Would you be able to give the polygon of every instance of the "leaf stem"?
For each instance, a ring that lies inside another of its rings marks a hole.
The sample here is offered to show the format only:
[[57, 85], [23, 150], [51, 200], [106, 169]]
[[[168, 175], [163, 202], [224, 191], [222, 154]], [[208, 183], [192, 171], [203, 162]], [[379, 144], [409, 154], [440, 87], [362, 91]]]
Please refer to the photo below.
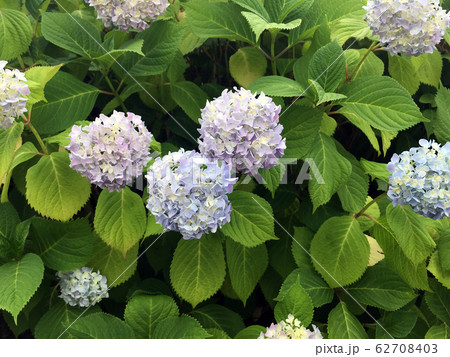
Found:
[[33, 134], [37, 140], [42, 150], [45, 155], [49, 155], [49, 152], [42, 139], [38, 132], [35, 128], [31, 123], [29, 119], [24, 115], [22, 115], [22, 119], [25, 121], [25, 125], [27, 125], [30, 130]]
[[11, 178], [12, 174], [12, 170], [9, 170], [7, 175], [6, 175], [4, 184], [1, 195], [0, 202], [1, 204], [6, 203], [9, 201], [8, 198], [8, 194]]
[[272, 60], [272, 58], [259, 46], [255, 47], [267, 58], [265, 59]]
[[275, 56], [275, 45], [278, 32], [274, 31], [270, 33], [272, 38], [271, 41], [271, 58], [272, 70], [272, 74], [276, 76], [277, 74], [276, 63], [277, 59]]
[[26, 67], [21, 56], [18, 56], [17, 58], [22, 70], [24, 70]]
[[387, 196], [387, 192], [384, 192], [384, 193], [380, 195], [373, 199], [361, 209], [361, 211], [356, 214], [355, 214], [354, 218], [358, 218], [358, 217], [363, 215], [366, 216], [365, 213], [369, 207], [370, 207], [374, 204]]
[[128, 111], [125, 105], [116, 88], [115, 89], [111, 81], [107, 75], [108, 74], [103, 74], [106, 81], [112, 92], [120, 104], [120, 105], [125, 113], [128, 113]]

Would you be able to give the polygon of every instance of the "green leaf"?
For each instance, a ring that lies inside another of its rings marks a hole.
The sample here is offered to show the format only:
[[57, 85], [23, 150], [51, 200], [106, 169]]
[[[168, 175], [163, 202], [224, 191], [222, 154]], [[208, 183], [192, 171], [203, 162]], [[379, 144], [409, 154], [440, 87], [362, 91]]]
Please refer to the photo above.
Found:
[[282, 164], [276, 166], [269, 169], [260, 169], [258, 173], [261, 177], [263, 181], [264, 185], [271, 193], [273, 199], [277, 188], [281, 185], [282, 180], [286, 173], [286, 166]]
[[[46, 0], [25, 0], [25, 5], [27, 9], [34, 18], [37, 18], [39, 14], [39, 9]], [[14, 1], [16, 0], [12, 0]]]
[[373, 229], [373, 234], [383, 251], [385, 256], [384, 260], [389, 268], [397, 273], [406, 282], [412, 287], [418, 289], [425, 290], [429, 290], [428, 283], [427, 272], [425, 262], [418, 263], [414, 263], [410, 260], [407, 257], [396, 241], [396, 237], [389, 227], [385, 215], [384, 217], [379, 218]]
[[420, 84], [420, 80], [417, 74], [417, 70], [412, 62], [410, 57], [398, 56], [389, 56], [389, 72], [392, 77], [399, 82], [402, 86], [406, 88], [408, 92], [412, 95], [416, 93], [419, 88]]
[[416, 295], [411, 287], [404, 282], [400, 277], [381, 263], [369, 267], [361, 280], [347, 288], [348, 293], [361, 303], [364, 304], [377, 307], [389, 311], [395, 311], [402, 307], [416, 297]]
[[207, 338], [210, 336], [200, 324], [200, 323], [193, 318], [189, 316], [184, 315], [180, 317], [169, 317], [159, 322], [154, 331], [152, 337], [154, 339], [202, 339]]
[[388, 314], [385, 319], [384, 318], [381, 322], [382, 329], [377, 323], [376, 330], [376, 339], [386, 339], [394, 337], [397, 338], [405, 338], [412, 330], [417, 322], [418, 314], [417, 312], [409, 311], [397, 311]]
[[425, 300], [428, 306], [435, 316], [449, 326], [450, 324], [450, 290], [442, 286], [439, 282], [434, 279], [430, 279], [429, 283], [432, 290], [432, 292], [425, 292]]
[[328, 319], [328, 337], [331, 339], [367, 339], [368, 337], [366, 332], [361, 324], [355, 316], [348, 310], [347, 306], [344, 302], [340, 302], [330, 313]]
[[271, 1], [266, 1], [265, 6], [269, 14], [272, 21], [282, 22], [291, 12], [301, 4], [305, 0], [273, 0]]
[[256, 339], [260, 336], [261, 332], [266, 332], [266, 328], [262, 326], [258, 325], [251, 325], [240, 331], [234, 338], [235, 339]]
[[8, 171], [15, 154], [18, 145], [20, 145], [21, 140], [21, 136], [24, 129], [24, 123], [15, 123], [12, 127], [5, 131], [0, 131], [0, 153], [1, 151], [0, 160], [0, 182], [3, 177]]
[[446, 270], [450, 270], [450, 228], [444, 229], [441, 233], [438, 243], [438, 250], [440, 263], [443, 269]]
[[[338, 101], [346, 98], [346, 96], [341, 94], [335, 93], [328, 93], [322, 88], [320, 84], [315, 81], [311, 80], [309, 80], [316, 93], [316, 99], [317, 97], [316, 104], [318, 106], [327, 102]], [[329, 118], [331, 117], [325, 116]]]
[[146, 228], [147, 219], [144, 205], [141, 197], [127, 187], [119, 192], [109, 192], [107, 189], [103, 190], [99, 197], [95, 213], [94, 222], [94, 228], [96, 232], [104, 242], [114, 249], [120, 251], [125, 258], [127, 252], [143, 238]]
[[403, 87], [390, 77], [384, 77], [372, 76], [355, 80], [344, 87], [340, 92], [348, 97], [342, 103], [342, 108], [338, 111], [353, 122], [355, 117], [369, 124], [375, 128], [381, 130], [392, 131], [405, 130], [418, 123], [426, 121], [419, 109], [412, 99], [407, 91]]
[[295, 19], [288, 23], [284, 23], [270, 22], [266, 20], [260, 16], [251, 12], [242, 11], [242, 15], [245, 17], [256, 36], [256, 41], [258, 41], [262, 33], [266, 30], [274, 31], [287, 30], [291, 30], [299, 27], [301, 23], [301, 19]]
[[27, 103], [28, 105], [37, 103], [41, 101], [47, 101], [45, 97], [44, 89], [47, 83], [54, 77], [61, 67], [61, 65], [57, 66], [42, 66], [34, 67], [30, 69], [25, 72], [25, 76], [27, 80], [27, 84], [29, 88], [31, 93], [27, 96], [28, 100]]
[[21, 260], [8, 263], [0, 266], [0, 308], [11, 313], [17, 325], [17, 317], [33, 295], [34, 295], [42, 281], [44, 272], [44, 266], [41, 259], [36, 254], [28, 253]]
[[331, 40], [337, 40], [339, 45], [342, 46], [346, 43], [348, 39], [352, 38], [357, 40], [361, 40], [369, 36], [371, 32], [367, 22], [362, 19], [356, 18], [342, 18], [338, 20], [333, 22], [331, 26]]
[[427, 53], [420, 56], [411, 58], [412, 62], [416, 69], [418, 77], [422, 83], [438, 88], [440, 82], [443, 65], [443, 60], [439, 50], [435, 50], [432, 54]]
[[379, 163], [371, 161], [369, 161], [363, 158], [361, 158], [360, 162], [363, 168], [365, 173], [369, 174], [371, 176], [372, 180], [379, 179], [384, 180], [382, 181], [388, 182], [390, 174], [388, 170], [387, 169], [387, 164]]
[[67, 221], [73, 217], [85, 204], [89, 198], [91, 191], [91, 187], [88, 181], [77, 172], [70, 168], [70, 160], [67, 152], [55, 152], [50, 155], [46, 155], [41, 158], [38, 163], [29, 169], [26, 176], [26, 198], [31, 207], [43, 216], [56, 220]]
[[19, 249], [18, 245], [22, 245], [16, 241], [16, 233], [17, 227], [20, 222], [19, 216], [12, 204], [8, 202], [9, 203], [1, 203], [0, 206], [0, 259], [6, 259], [16, 257]]
[[241, 86], [246, 88], [257, 79], [261, 77], [266, 73], [267, 65], [267, 61], [263, 54], [257, 49], [253, 47], [242, 47], [229, 58], [229, 67], [230, 73], [234, 80]]
[[222, 231], [225, 235], [231, 238], [238, 243], [251, 248], [263, 243], [268, 240], [277, 239], [274, 234], [274, 224], [272, 208], [269, 203], [262, 198], [252, 193], [241, 191], [235, 191], [228, 196], [233, 208], [231, 215], [231, 221], [222, 227]]
[[358, 221], [351, 216], [343, 216], [339, 217], [333, 217], [324, 222], [312, 240], [310, 252], [314, 258], [313, 262], [316, 269], [332, 288], [348, 285], [360, 278], [366, 269], [368, 264], [370, 249], [369, 244], [359, 225]]
[[143, 43], [144, 45], [144, 40], [140, 39], [135, 39], [125, 42], [119, 49], [113, 49], [101, 56], [94, 58], [93, 60], [100, 65], [107, 71], [119, 58], [127, 53], [135, 53], [142, 57], [146, 55], [142, 51]]
[[39, 218], [35, 218], [32, 222], [32, 230], [34, 233], [33, 244], [35, 244], [36, 250], [47, 267], [57, 271], [71, 271], [85, 266], [89, 261], [91, 257], [93, 249], [93, 237], [90, 225], [86, 218], [68, 222], [55, 222]]
[[442, 259], [440, 259], [438, 252], [434, 252], [432, 255], [427, 267], [428, 271], [432, 273], [438, 281], [448, 289], [450, 289], [450, 270], [447, 270], [443, 269], [442, 264]]
[[11, 9], [6, 9], [2, 8], [0, 11], [0, 59], [9, 61], [21, 55], [27, 51], [32, 40], [33, 34], [33, 30], [30, 22], [25, 14], [19, 11]]
[[76, 307], [73, 307], [65, 303], [62, 299], [58, 299], [42, 317], [41, 317], [34, 330], [34, 335], [36, 339], [45, 339], [68, 338], [74, 338], [71, 334], [65, 331], [67, 327], [77, 319], [81, 315], [85, 316], [91, 313], [100, 312], [100, 308], [97, 305], [88, 309]]
[[270, 17], [260, 0], [232, 0], [233, 2], [250, 11], [254, 13], [267, 20], [270, 20]]
[[234, 4], [220, 2], [206, 3], [202, 0], [196, 0], [182, 5], [186, 10], [186, 15], [190, 26], [194, 34], [201, 38], [225, 38], [233, 40], [243, 41], [252, 44], [256, 44], [255, 36], [247, 22], [241, 14], [241, 8]]
[[36, 129], [41, 134], [55, 134], [70, 127], [78, 121], [87, 119], [93, 108], [99, 93], [98, 89], [79, 80], [67, 73], [63, 72], [58, 72], [48, 83], [45, 88], [45, 93], [48, 103], [42, 102], [38, 103], [33, 106], [32, 122]]
[[206, 93], [199, 87], [193, 82], [184, 81], [171, 84], [171, 95], [173, 99], [185, 112], [195, 123], [198, 123], [198, 120], [201, 116], [201, 110], [205, 107], [208, 97]]
[[170, 270], [170, 277], [173, 288], [179, 296], [195, 307], [201, 302], [209, 298], [219, 290], [225, 278], [226, 273], [225, 264], [225, 259], [221, 241], [212, 235], [201, 238], [201, 240], [180, 240], [174, 254]]
[[334, 92], [345, 77], [346, 63], [342, 47], [335, 41], [334, 41], [320, 48], [313, 56], [309, 64], [308, 73], [308, 77], [318, 83], [323, 88], [325, 92]]
[[283, 97], [298, 97], [304, 95], [304, 90], [302, 86], [297, 82], [291, 79], [279, 76], [266, 76], [255, 80], [249, 85], [248, 89], [253, 92], [261, 93], [262, 92], [266, 95], [270, 96]]
[[[372, 52], [366, 57], [366, 58], [360, 67], [354, 75], [352, 80], [373, 76], [377, 76], [379, 77], [383, 75], [385, 68], [384, 62], [379, 58]], [[367, 49], [363, 48], [358, 50], [350, 49], [346, 50], [345, 53], [346, 61], [347, 59], [348, 72], [351, 73], [356, 69], [356, 67], [367, 53]]]
[[101, 46], [101, 37], [100, 33], [94, 25], [88, 21], [66, 13], [46, 12], [42, 12], [42, 34], [46, 40], [62, 48], [86, 58], [93, 59], [105, 53]]
[[450, 90], [444, 87], [440, 87], [437, 92], [435, 99], [437, 107], [437, 115], [433, 118], [432, 122], [433, 126], [433, 131], [439, 141], [443, 144], [450, 141]]
[[387, 207], [386, 214], [388, 223], [395, 235], [396, 240], [400, 247], [408, 258], [414, 263], [419, 263], [425, 260], [432, 252], [436, 245], [426, 227], [424, 223], [425, 219], [421, 216], [413, 212], [409, 206], [396, 206], [390, 205]]
[[197, 319], [202, 326], [206, 328], [217, 328], [222, 330], [232, 337], [233, 337], [240, 331], [245, 327], [244, 323], [241, 316], [235, 312], [227, 308], [220, 305], [210, 304], [193, 311], [192, 316]]
[[110, 247], [100, 239], [95, 239], [93, 253], [88, 266], [100, 271], [102, 275], [106, 276], [108, 282], [108, 286], [111, 288], [119, 285], [130, 279], [135, 273], [137, 266], [137, 260], [139, 247], [138, 243], [128, 251], [125, 258], [122, 253]]
[[279, 322], [287, 318], [290, 313], [301, 321], [303, 326], [308, 326], [312, 320], [314, 312], [314, 307], [310, 297], [300, 283], [300, 277], [297, 275], [295, 283], [291, 284], [282, 295], [277, 298], [278, 302], [275, 307], [274, 311], [275, 319]]
[[445, 324], [432, 326], [428, 331], [425, 336], [425, 339], [450, 339], [450, 328], [444, 323]]
[[281, 118], [280, 122], [284, 126], [283, 135], [286, 139], [286, 144], [285, 157], [293, 157], [301, 159], [305, 158], [308, 153], [317, 141], [317, 138], [321, 124], [323, 115], [323, 112], [315, 108], [305, 108], [296, 106], [292, 106]]
[[154, 330], [158, 323], [168, 317], [173, 316], [178, 316], [179, 313], [177, 305], [171, 297], [163, 295], [155, 295], [151, 296], [147, 295], [138, 295], [131, 299], [127, 304], [124, 315], [125, 322], [133, 329], [137, 338], [151, 338]]
[[79, 318], [76, 322], [72, 324], [68, 330], [68, 333], [79, 339], [134, 339], [135, 337], [134, 333], [131, 327], [122, 320], [112, 315], [101, 312], [93, 313]]
[[39, 152], [36, 148], [32, 142], [26, 142], [26, 143], [19, 147], [15, 153], [12, 162], [11, 161], [10, 171], [21, 164], [31, 159], [36, 156]]
[[153, 235], [159, 235], [163, 233], [164, 233], [164, 227], [163, 227], [156, 222], [155, 216], [154, 216], [150, 213], [149, 213], [147, 222], [147, 226], [145, 234], [145, 238], [146, 237]]
[[233, 289], [245, 305], [247, 300], [255, 288], [259, 280], [264, 273], [268, 265], [268, 255], [266, 246], [262, 244], [252, 248], [247, 247], [240, 244], [229, 238], [226, 239], [226, 252], [227, 264]]
[[318, 176], [316, 171], [313, 166], [311, 172], [315, 178], [309, 181], [309, 191], [313, 205], [314, 211], [319, 207], [329, 202], [331, 198], [349, 179], [352, 172], [352, 166], [350, 162], [338, 152], [334, 139], [331, 138], [320, 132], [315, 144], [307, 156], [311, 159], [311, 164], [315, 164], [320, 176]]
[[314, 232], [309, 229], [310, 228], [304, 227], [294, 227], [294, 236], [292, 242], [291, 248], [293, 257], [297, 266], [301, 268], [305, 267], [309, 268], [311, 265], [311, 258], [309, 255], [310, 244], [314, 236]]

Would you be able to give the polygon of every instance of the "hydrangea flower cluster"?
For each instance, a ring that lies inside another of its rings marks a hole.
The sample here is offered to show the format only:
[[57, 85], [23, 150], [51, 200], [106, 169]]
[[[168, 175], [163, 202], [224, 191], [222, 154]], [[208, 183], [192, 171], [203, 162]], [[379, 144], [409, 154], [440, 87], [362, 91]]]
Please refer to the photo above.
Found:
[[266, 329], [266, 333], [261, 332], [261, 333], [258, 339], [321, 339], [323, 338], [319, 329], [314, 325], [312, 325], [313, 331], [309, 330], [300, 324], [302, 323], [291, 314], [289, 314], [286, 320], [282, 321], [278, 324], [271, 324], [271, 326]]
[[181, 149], [177, 152], [170, 153], [162, 158], [157, 158], [154, 163], [149, 169], [147, 176], [149, 191], [149, 197], [147, 207], [152, 214], [156, 217], [156, 221], [166, 229], [180, 232], [184, 239], [197, 239], [210, 232], [215, 232], [218, 228], [230, 221], [231, 207], [227, 194], [232, 192], [236, 178], [231, 178], [229, 166], [222, 162], [214, 162], [202, 157], [198, 152]]
[[110, 192], [115, 190], [119, 191], [142, 173], [143, 168], [150, 159], [149, 147], [153, 137], [139, 116], [132, 113], [127, 114], [115, 111], [110, 117], [101, 114], [96, 120], [86, 127], [73, 126], [70, 136], [70, 145], [66, 147], [70, 152], [71, 168], [79, 172], [91, 182], [103, 189], [108, 188]]
[[391, 175], [389, 180], [390, 186], [389, 185], [388, 195], [394, 206], [399, 205], [411, 205], [412, 210], [426, 217], [434, 219], [441, 219], [445, 216], [450, 218], [450, 141], [443, 146], [433, 141], [428, 141], [423, 139], [419, 141], [420, 147], [415, 147], [398, 155], [394, 154], [390, 162], [387, 167]]
[[26, 112], [26, 104], [27, 100], [26, 95], [30, 94], [30, 91], [26, 82], [27, 81], [24, 74], [18, 70], [14, 69], [15, 70], [4, 69], [8, 62], [4, 61], [0, 61], [0, 128], [5, 130], [12, 126], [14, 119]]
[[271, 99], [262, 93], [259, 97], [247, 90], [234, 88], [235, 92], [224, 90], [221, 96], [206, 104], [199, 121], [201, 125], [199, 143], [199, 150], [205, 157], [223, 160], [232, 166], [235, 170], [255, 176], [260, 168], [268, 169], [278, 165], [278, 158], [283, 156], [286, 145], [281, 135], [283, 127], [279, 122], [279, 114], [282, 108], [276, 105]]
[[148, 23], [154, 21], [162, 14], [166, 12], [169, 5], [169, 0], [84, 0], [90, 5], [94, 7], [97, 12], [99, 19], [102, 19], [104, 25], [108, 27], [113, 25], [117, 27], [122, 31], [127, 31], [133, 29], [141, 31], [149, 27]]
[[104, 298], [109, 298], [107, 282], [107, 278], [98, 272], [93, 272], [92, 268], [84, 267], [71, 272], [58, 272], [57, 276], [60, 280], [59, 284], [60, 286], [60, 293], [59, 297], [63, 299], [69, 306], [88, 307], [95, 305]]
[[366, 20], [374, 34], [380, 36], [381, 44], [393, 55], [400, 53], [409, 56], [418, 56], [425, 53], [431, 53], [435, 50], [435, 45], [439, 43], [445, 34], [446, 28], [450, 26], [450, 14], [443, 10], [439, 3], [439, 0], [370, 0], [364, 8], [367, 11]]

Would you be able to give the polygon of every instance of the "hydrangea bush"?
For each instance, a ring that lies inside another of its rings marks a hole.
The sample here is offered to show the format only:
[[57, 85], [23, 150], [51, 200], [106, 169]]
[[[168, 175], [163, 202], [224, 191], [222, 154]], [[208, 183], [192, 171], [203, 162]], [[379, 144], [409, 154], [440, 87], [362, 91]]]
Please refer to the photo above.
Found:
[[0, 1], [0, 244], [0, 338], [144, 338], [327, 339], [366, 338], [445, 338], [449, 332], [450, 268], [450, 78], [449, 1], [413, 0], [278, 1], [130, 0]]

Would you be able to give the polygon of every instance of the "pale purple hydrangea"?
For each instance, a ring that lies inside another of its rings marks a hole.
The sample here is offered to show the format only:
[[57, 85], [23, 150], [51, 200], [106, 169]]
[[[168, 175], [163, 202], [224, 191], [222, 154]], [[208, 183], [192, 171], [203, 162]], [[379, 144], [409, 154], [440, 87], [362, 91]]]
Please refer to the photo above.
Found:
[[132, 183], [133, 179], [141, 175], [144, 168], [151, 158], [149, 148], [153, 136], [147, 129], [140, 116], [131, 113], [127, 114], [115, 111], [110, 117], [101, 114], [96, 120], [86, 127], [73, 126], [70, 136], [70, 145], [66, 147], [70, 152], [71, 168], [79, 172], [91, 182], [103, 189], [108, 188], [110, 192], [117, 191]]
[[236, 178], [231, 178], [229, 166], [225, 163], [206, 159], [196, 152], [180, 150], [157, 159], [149, 169], [147, 174], [149, 197], [147, 207], [156, 218], [156, 222], [166, 229], [180, 232], [184, 239], [198, 239], [210, 232], [215, 232], [221, 226], [230, 221], [231, 206], [227, 194], [232, 192]]
[[93, 306], [99, 302], [104, 298], [109, 298], [107, 282], [107, 278], [98, 272], [93, 272], [93, 268], [84, 267], [75, 271], [67, 272], [58, 272], [57, 277], [61, 280], [59, 281], [60, 293], [59, 297], [63, 299], [69, 306], [88, 307]]
[[390, 173], [388, 195], [394, 206], [399, 205], [410, 205], [412, 210], [424, 216], [436, 220], [445, 217], [450, 217], [450, 141], [443, 146], [433, 141], [428, 141], [423, 139], [419, 141], [420, 147], [415, 147], [398, 155], [394, 154], [390, 162], [387, 166]]
[[7, 61], [0, 61], [0, 129], [6, 130], [12, 126], [15, 119], [23, 114], [27, 111], [26, 106], [27, 100], [26, 95], [30, 94], [30, 91], [26, 83], [27, 81], [23, 73], [16, 69], [11, 70], [5, 68]]
[[446, 29], [450, 26], [450, 14], [444, 11], [437, 0], [374, 0], [368, 2], [364, 8], [366, 11], [366, 20], [374, 34], [380, 36], [381, 43], [392, 55], [399, 54], [404, 54], [408, 56], [417, 56], [427, 53], [432, 53], [445, 34]]
[[277, 324], [272, 323], [270, 327], [267, 327], [266, 332], [261, 332], [258, 339], [321, 339], [323, 338], [319, 329], [314, 325], [312, 325], [313, 331], [306, 329], [306, 327], [302, 326], [301, 322], [297, 319], [291, 314], [289, 314], [287, 319]]
[[84, 0], [90, 5], [94, 7], [97, 12], [99, 20], [100, 18], [106, 27], [115, 26], [122, 31], [136, 30], [141, 31], [149, 27], [149, 22], [153, 22], [162, 14], [166, 12], [168, 7], [170, 4], [169, 0]]
[[234, 88], [235, 92], [224, 90], [221, 96], [212, 101], [207, 103], [201, 114], [200, 125], [199, 150], [204, 156], [225, 161], [237, 171], [255, 176], [260, 168], [268, 169], [278, 165], [278, 158], [283, 157], [286, 144], [281, 135], [283, 127], [279, 122], [279, 114], [282, 108], [274, 103], [271, 98], [266, 96], [262, 93], [258, 96], [247, 90]]

